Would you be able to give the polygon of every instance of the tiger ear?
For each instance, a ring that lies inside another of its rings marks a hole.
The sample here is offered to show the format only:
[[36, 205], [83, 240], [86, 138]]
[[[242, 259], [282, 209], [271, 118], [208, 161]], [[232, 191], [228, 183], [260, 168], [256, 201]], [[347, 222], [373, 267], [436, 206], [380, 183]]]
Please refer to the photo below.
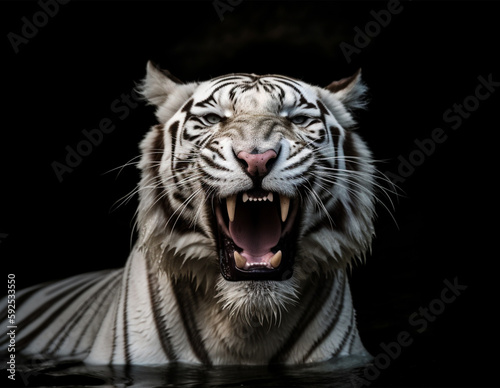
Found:
[[361, 80], [361, 69], [358, 69], [353, 75], [331, 83], [324, 88], [336, 95], [334, 96], [350, 109], [362, 108], [365, 106], [366, 102], [364, 98], [367, 88]]
[[140, 85], [140, 93], [147, 99], [149, 103], [158, 107], [162, 105], [166, 101], [168, 97], [182, 82], [174, 76], [167, 70], [162, 69], [157, 65], [151, 61], [148, 61], [147, 66], [147, 73], [145, 78]]

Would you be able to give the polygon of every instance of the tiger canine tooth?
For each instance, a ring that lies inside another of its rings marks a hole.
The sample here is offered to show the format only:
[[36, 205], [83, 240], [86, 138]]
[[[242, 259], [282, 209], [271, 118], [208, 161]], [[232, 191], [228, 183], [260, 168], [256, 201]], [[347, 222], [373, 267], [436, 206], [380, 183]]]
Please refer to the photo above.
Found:
[[243, 193], [242, 198], [242, 200], [244, 203], [248, 201], [249, 199], [249, 197], [247, 193]]
[[273, 193], [270, 192], [267, 196], [267, 200], [271, 202], [273, 202]]
[[285, 222], [287, 218], [290, 204], [290, 198], [282, 195], [280, 195], [280, 199], [281, 217], [282, 221]]
[[236, 195], [233, 195], [226, 198], [227, 210], [229, 218], [229, 219], [232, 223], [234, 221], [236, 204]]
[[242, 269], [244, 268], [246, 264], [246, 260], [236, 251], [234, 251], [234, 257], [236, 265], [238, 268]]
[[277, 268], [280, 265], [282, 257], [282, 253], [280, 249], [275, 255], [271, 258], [270, 263], [273, 268]]

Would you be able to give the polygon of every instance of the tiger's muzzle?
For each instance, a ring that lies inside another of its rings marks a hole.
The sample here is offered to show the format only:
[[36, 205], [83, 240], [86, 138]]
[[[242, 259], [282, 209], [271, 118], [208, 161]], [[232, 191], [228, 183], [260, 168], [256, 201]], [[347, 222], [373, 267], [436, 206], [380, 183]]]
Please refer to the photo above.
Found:
[[291, 130], [283, 118], [270, 115], [242, 115], [225, 123], [221, 130], [231, 141], [231, 150], [235, 168], [234, 175], [240, 178], [243, 172], [252, 182], [240, 191], [215, 201], [215, 216], [218, 235], [218, 248], [221, 274], [229, 281], [250, 280], [286, 280], [292, 276], [296, 241], [298, 236], [299, 200], [282, 194], [277, 183], [266, 187], [266, 179], [279, 171], [279, 160], [285, 158], [282, 148], [282, 142], [291, 137]]

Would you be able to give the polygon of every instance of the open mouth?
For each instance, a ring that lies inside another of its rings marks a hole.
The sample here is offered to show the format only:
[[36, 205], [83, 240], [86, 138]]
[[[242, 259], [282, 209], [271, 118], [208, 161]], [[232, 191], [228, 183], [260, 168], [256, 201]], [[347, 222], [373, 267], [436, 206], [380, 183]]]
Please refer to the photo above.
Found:
[[221, 272], [225, 279], [230, 281], [249, 280], [286, 280], [292, 276], [297, 224], [298, 204], [296, 200], [276, 193], [259, 190], [253, 190], [236, 194], [216, 202], [215, 210], [219, 235], [219, 255]]

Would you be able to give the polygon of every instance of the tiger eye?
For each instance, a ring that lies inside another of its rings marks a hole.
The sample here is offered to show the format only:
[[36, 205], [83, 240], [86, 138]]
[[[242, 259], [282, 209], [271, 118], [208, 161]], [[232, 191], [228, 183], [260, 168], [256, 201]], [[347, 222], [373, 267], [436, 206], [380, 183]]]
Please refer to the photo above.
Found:
[[210, 124], [214, 125], [220, 122], [222, 119], [223, 118], [218, 115], [213, 113], [211, 113], [204, 116], [203, 115], [204, 120]]
[[309, 118], [308, 116], [302, 115], [296, 115], [298, 116], [294, 116], [289, 119], [293, 124], [300, 125], [305, 123]]

